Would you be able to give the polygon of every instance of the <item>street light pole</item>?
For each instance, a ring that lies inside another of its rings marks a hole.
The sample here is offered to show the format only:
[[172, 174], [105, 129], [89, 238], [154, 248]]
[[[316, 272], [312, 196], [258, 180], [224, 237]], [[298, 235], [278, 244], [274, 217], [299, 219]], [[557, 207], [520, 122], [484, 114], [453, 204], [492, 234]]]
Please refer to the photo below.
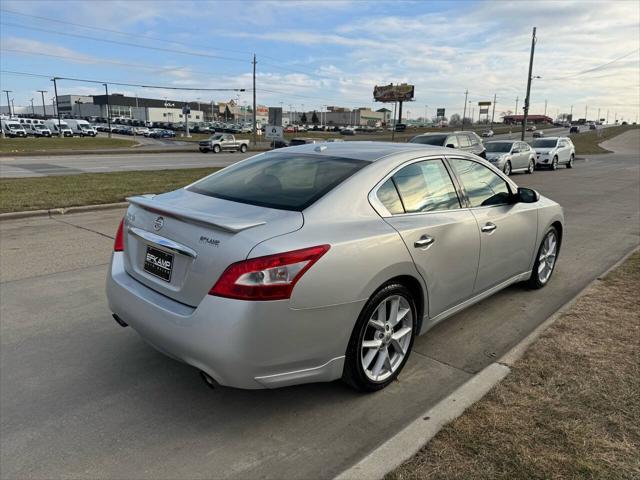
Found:
[[12, 117], [11, 106], [9, 97], [9, 93], [12, 93], [12, 91], [6, 90], [1, 90], [6, 93], [7, 100], [7, 104], [9, 116], [10, 118]]
[[463, 113], [462, 122], [462, 129], [464, 132], [464, 124], [466, 113], [467, 102], [468, 94], [468, 90], [466, 90], [465, 93], [465, 99]]
[[52, 80], [54, 84], [55, 102], [55, 113], [57, 114], [58, 124], [58, 136], [62, 136], [61, 126], [61, 122], [59, 106], [59, 100], [57, 90], [57, 82], [56, 84], [57, 77], [54, 77]]
[[527, 119], [530, 105], [530, 94], [532, 78], [532, 72], [534, 55], [535, 51], [536, 37], [536, 27], [533, 27], [531, 47], [529, 66], [527, 86], [527, 90], [525, 100], [524, 109], [524, 113], [521, 132], [521, 141], [524, 141], [526, 126]]
[[43, 109], [43, 118], [46, 119], [46, 106], [45, 102], [44, 93], [48, 93], [48, 91], [44, 90], [39, 90], [37, 91], [41, 93]]
[[32, 114], [35, 118], [35, 113], [34, 104], [34, 100], [32, 97], [30, 101], [31, 103], [32, 110]]
[[109, 101], [108, 84], [104, 83], [106, 98], [107, 115], [108, 129], [108, 137], [110, 138], [112, 137], [110, 116], [110, 106]]

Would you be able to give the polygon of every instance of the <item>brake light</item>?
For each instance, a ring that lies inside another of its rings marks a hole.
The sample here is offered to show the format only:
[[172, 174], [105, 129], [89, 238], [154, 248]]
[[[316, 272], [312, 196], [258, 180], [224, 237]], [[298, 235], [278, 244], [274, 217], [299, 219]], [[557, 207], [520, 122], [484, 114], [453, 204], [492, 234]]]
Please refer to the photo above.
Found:
[[312, 247], [278, 254], [254, 258], [232, 264], [224, 272], [209, 292], [210, 295], [247, 300], [278, 300], [290, 298], [293, 288], [305, 272], [329, 250], [329, 244]]
[[124, 251], [124, 235], [123, 231], [124, 225], [124, 218], [123, 218], [120, 223], [117, 230], [114, 242], [114, 252], [119, 252]]

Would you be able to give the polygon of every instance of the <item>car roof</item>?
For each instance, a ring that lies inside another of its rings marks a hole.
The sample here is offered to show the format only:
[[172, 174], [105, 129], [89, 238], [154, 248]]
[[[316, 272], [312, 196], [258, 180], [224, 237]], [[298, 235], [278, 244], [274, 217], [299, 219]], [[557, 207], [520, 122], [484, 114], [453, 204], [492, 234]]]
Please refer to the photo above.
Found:
[[348, 142], [330, 142], [311, 144], [289, 147], [287, 151], [325, 156], [348, 158], [372, 162], [391, 155], [412, 152], [430, 154], [451, 154], [451, 150], [443, 147], [411, 143], [399, 143], [367, 141], [350, 141]]

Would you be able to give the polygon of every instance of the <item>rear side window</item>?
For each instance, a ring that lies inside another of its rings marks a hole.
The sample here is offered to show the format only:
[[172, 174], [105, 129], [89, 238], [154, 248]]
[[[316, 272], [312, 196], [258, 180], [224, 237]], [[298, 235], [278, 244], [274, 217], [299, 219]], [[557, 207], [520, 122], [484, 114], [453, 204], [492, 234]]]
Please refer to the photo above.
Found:
[[308, 207], [339, 184], [369, 163], [361, 160], [315, 155], [277, 153], [258, 156], [253, 159], [233, 165], [190, 186], [188, 190], [205, 195], [228, 200], [279, 209], [300, 211]]
[[469, 147], [471, 146], [471, 143], [468, 136], [463, 134], [464, 135], [458, 135], [457, 137], [459, 142], [459, 146], [462, 148]]
[[450, 177], [441, 160], [427, 160], [409, 165], [398, 172], [392, 177], [399, 193], [406, 212], [413, 213], [455, 209], [460, 208], [458, 197]]
[[377, 196], [380, 201], [391, 214], [400, 214], [405, 213], [400, 197], [392, 179], [388, 179], [377, 191]]

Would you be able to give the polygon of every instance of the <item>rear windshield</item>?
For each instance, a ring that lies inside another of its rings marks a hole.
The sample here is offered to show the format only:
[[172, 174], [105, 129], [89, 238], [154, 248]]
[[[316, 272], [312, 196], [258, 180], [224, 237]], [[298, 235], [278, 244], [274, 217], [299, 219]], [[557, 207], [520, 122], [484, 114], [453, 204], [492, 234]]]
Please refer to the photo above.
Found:
[[557, 140], [553, 139], [554, 140], [547, 139], [545, 140], [535, 140], [532, 145], [535, 148], [552, 148], [556, 146], [557, 142]]
[[289, 153], [278, 153], [259, 156], [227, 168], [188, 187], [190, 191], [218, 198], [272, 208], [298, 211], [302, 211], [346, 179], [369, 163], [367, 161], [327, 156]]
[[411, 143], [425, 144], [432, 145], [443, 146], [446, 139], [448, 135], [427, 135], [423, 136], [418, 136], [413, 138], [408, 142]]
[[495, 143], [486, 143], [485, 145], [487, 153], [488, 152], [510, 152], [512, 145], [511, 143], [503, 142], [497, 142]]

